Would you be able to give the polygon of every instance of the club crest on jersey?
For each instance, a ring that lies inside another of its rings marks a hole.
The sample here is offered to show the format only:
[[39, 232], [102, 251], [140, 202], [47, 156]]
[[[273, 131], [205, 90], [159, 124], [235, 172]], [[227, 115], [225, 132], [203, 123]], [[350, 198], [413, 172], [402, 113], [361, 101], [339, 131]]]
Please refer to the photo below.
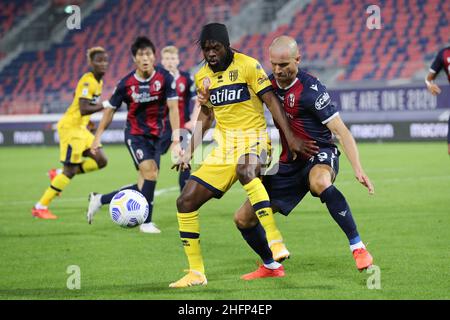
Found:
[[320, 162], [325, 162], [323, 161], [327, 160], [328, 156], [327, 153], [323, 152], [322, 152], [318, 154], [317, 157]]
[[321, 110], [328, 106], [330, 104], [331, 100], [331, 98], [328, 92], [323, 92], [323, 93], [319, 95], [316, 99], [315, 103], [315, 107], [317, 110]]
[[292, 92], [290, 95], [289, 93], [288, 99], [288, 103], [289, 107], [293, 108], [295, 105], [295, 96]]
[[144, 155], [143, 150], [141, 149], [137, 149], [136, 152], [136, 157], [140, 160], [142, 160]]
[[229, 77], [230, 81], [234, 82], [235, 81], [238, 79], [238, 70], [233, 70], [229, 72]]
[[155, 91], [159, 91], [161, 88], [161, 82], [157, 80], [154, 82], [154, 89]]
[[180, 92], [183, 93], [185, 90], [186, 89], [184, 84], [182, 83], [180, 83], [178, 87]]

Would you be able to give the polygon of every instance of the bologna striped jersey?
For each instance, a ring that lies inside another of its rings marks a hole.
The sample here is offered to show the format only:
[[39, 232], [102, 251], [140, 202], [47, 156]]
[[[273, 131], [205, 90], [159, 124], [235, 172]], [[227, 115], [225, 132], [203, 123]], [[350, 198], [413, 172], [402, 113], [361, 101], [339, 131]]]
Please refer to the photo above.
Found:
[[[327, 128], [326, 124], [339, 114], [336, 107], [331, 103], [331, 98], [324, 85], [315, 77], [299, 69], [296, 79], [288, 86], [282, 89], [272, 74], [269, 77], [276, 94], [281, 101], [284, 110], [288, 118], [291, 128], [296, 136], [306, 140], [316, 140], [318, 147], [336, 147], [332, 139], [331, 131]], [[292, 161], [292, 155], [290, 151], [285, 137], [281, 130], [279, 130], [282, 144], [282, 153], [280, 157], [280, 162], [286, 163]], [[304, 158], [298, 157], [299, 160], [307, 160]]]
[[450, 81], [450, 46], [445, 48], [441, 49], [432, 64], [431, 69], [430, 67], [430, 72], [438, 74], [438, 73], [443, 69], [447, 76], [449, 83]]
[[175, 82], [171, 74], [166, 70], [157, 66], [152, 74], [149, 78], [145, 79], [140, 78], [135, 71], [132, 72], [119, 81], [109, 101], [110, 106], [118, 110], [123, 103], [127, 105], [128, 111], [126, 123], [126, 129], [133, 135], [147, 135], [160, 137], [164, 129], [168, 112], [167, 100], [178, 99], [177, 93], [175, 89]]

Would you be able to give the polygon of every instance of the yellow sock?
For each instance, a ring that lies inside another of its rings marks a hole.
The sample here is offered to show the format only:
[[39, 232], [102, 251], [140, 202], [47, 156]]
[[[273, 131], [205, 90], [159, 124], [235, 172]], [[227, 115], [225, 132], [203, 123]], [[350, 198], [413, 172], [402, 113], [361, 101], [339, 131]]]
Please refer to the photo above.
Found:
[[99, 169], [98, 165], [95, 160], [91, 158], [88, 158], [82, 162], [81, 167], [81, 168], [84, 173], [86, 173], [98, 170]]
[[52, 181], [50, 187], [45, 191], [43, 195], [39, 201], [40, 204], [44, 206], [48, 206], [52, 200], [56, 197], [57, 194], [63, 191], [65, 187], [69, 184], [70, 180], [68, 177], [61, 173], [61, 174], [57, 175]]
[[200, 231], [199, 222], [199, 215], [198, 210], [190, 213], [177, 213], [177, 217], [178, 219], [180, 236], [189, 264], [189, 269], [194, 270], [200, 272], [204, 274], [205, 272], [202, 255], [201, 254], [200, 242], [199, 235]]
[[269, 244], [273, 241], [282, 241], [282, 236], [276, 225], [272, 209], [270, 205], [270, 200], [262, 182], [259, 178], [255, 178], [250, 182], [243, 186], [248, 196], [249, 200], [252, 205], [259, 220], [266, 232], [266, 236]]

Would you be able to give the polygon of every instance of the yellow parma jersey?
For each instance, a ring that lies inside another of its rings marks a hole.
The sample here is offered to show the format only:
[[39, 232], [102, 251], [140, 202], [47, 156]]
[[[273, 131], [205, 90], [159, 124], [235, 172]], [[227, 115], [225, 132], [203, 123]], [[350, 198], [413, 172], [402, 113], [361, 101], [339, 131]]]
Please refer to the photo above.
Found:
[[263, 103], [258, 96], [268, 91], [272, 90], [271, 83], [259, 62], [255, 59], [241, 53], [234, 53], [233, 61], [226, 70], [214, 73], [206, 63], [195, 75], [195, 84], [198, 89], [203, 89], [207, 83], [210, 83], [210, 97], [208, 106], [213, 108], [216, 121], [216, 128], [223, 133], [229, 130], [266, 130], [266, 121], [264, 115]]
[[98, 102], [102, 92], [103, 80], [97, 81], [97, 80], [92, 72], [87, 72], [82, 76], [78, 82], [75, 93], [72, 103], [58, 123], [58, 127], [86, 127], [90, 119], [90, 115], [82, 116], [80, 111], [79, 102], [79, 98], [89, 99], [91, 104], [95, 104]]

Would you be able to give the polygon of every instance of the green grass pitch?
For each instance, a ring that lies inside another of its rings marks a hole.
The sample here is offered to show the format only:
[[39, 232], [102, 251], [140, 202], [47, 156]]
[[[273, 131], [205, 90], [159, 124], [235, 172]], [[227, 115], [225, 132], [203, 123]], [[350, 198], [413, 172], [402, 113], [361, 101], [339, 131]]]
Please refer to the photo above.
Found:
[[[48, 185], [47, 170], [58, 165], [58, 149], [52, 147], [0, 148], [0, 299], [295, 299], [450, 299], [450, 257], [450, 159], [446, 152], [446, 143], [417, 143], [359, 144], [362, 162], [377, 191], [373, 197], [356, 181], [346, 157], [341, 155], [340, 172], [336, 184], [350, 203], [362, 240], [366, 242], [380, 271], [381, 289], [368, 289], [367, 280], [375, 274], [357, 272], [345, 237], [319, 200], [308, 195], [289, 217], [275, 216], [291, 254], [291, 259], [285, 262], [287, 277], [278, 279], [265, 279], [248, 282], [239, 279], [241, 275], [255, 269], [257, 257], [246, 244], [233, 224], [233, 214], [245, 197], [238, 183], [220, 200], [211, 200], [200, 211], [202, 248], [209, 286], [183, 289], [169, 289], [168, 284], [184, 275], [187, 263], [178, 235], [175, 202], [178, 193], [176, 173], [170, 170], [169, 157], [163, 159], [154, 211], [154, 221], [163, 230], [160, 235], [141, 234], [137, 229], [123, 229], [113, 224], [105, 206], [97, 215], [92, 225], [87, 224], [85, 214], [88, 192], [93, 191], [106, 192], [136, 180], [136, 173], [125, 146], [105, 146], [110, 163], [104, 170], [76, 177], [60, 197], [53, 202], [51, 209], [60, 218], [55, 221], [44, 221], [31, 218], [30, 209]], [[81, 271], [81, 290], [69, 290], [67, 268], [72, 265], [79, 266]]]

